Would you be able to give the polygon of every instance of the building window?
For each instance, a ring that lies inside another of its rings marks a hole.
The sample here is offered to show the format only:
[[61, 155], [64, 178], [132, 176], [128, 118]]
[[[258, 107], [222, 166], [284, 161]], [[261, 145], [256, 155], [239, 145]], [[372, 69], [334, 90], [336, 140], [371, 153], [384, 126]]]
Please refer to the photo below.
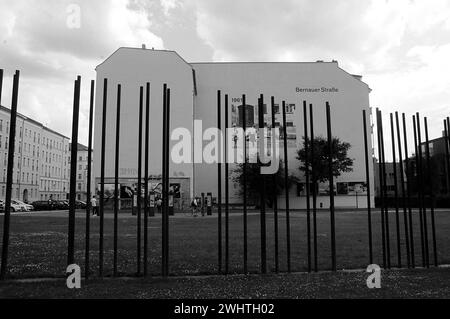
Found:
[[288, 113], [292, 114], [294, 112], [295, 108], [295, 104], [287, 104], [286, 107], [286, 113]]
[[280, 109], [279, 104], [274, 104], [274, 112], [275, 114], [279, 114]]

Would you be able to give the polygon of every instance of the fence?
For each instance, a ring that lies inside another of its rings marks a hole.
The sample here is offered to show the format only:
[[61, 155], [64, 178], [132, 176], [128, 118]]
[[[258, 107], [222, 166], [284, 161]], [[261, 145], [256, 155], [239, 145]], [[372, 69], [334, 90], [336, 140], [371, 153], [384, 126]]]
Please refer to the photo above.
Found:
[[[392, 246], [396, 251], [396, 266], [413, 268], [419, 265], [426, 267], [439, 266], [435, 209], [435, 199], [431, 177], [430, 153], [427, 117], [423, 118], [424, 131], [419, 113], [413, 115], [414, 148], [416, 165], [412, 166], [409, 158], [406, 117], [403, 113], [401, 128], [398, 113], [390, 114], [391, 139], [394, 168], [395, 195], [393, 199], [387, 196], [385, 143], [382, 112], [376, 109], [378, 156], [380, 162], [379, 177], [382, 192], [379, 198], [380, 216], [371, 207], [371, 184], [368, 121], [366, 110], [362, 110], [362, 132], [364, 139], [364, 152], [367, 195], [366, 261], [370, 264], [377, 262], [376, 253], [380, 247], [374, 247], [374, 229], [374, 213], [382, 220], [377, 224], [381, 233], [381, 260], [384, 268], [392, 268]], [[319, 210], [316, 206], [317, 189], [306, 187], [306, 225], [302, 225], [302, 231], [292, 231], [292, 210], [289, 206], [289, 186], [286, 113], [286, 102], [282, 101], [283, 136], [285, 209], [278, 209], [277, 195], [266, 192], [267, 180], [264, 175], [260, 175], [259, 191], [261, 195], [257, 217], [259, 221], [259, 270], [249, 268], [249, 254], [255, 255], [258, 246], [252, 238], [254, 234], [249, 228], [250, 213], [248, 209], [248, 192], [246, 179], [248, 170], [247, 141], [244, 137], [243, 190], [243, 207], [238, 209], [242, 214], [242, 254], [237, 257], [241, 260], [230, 266], [230, 241], [236, 234], [236, 230], [230, 231], [229, 164], [217, 163], [217, 175], [218, 189], [215, 221], [217, 225], [217, 245], [208, 255], [217, 255], [217, 264], [205, 272], [223, 274], [236, 273], [293, 271], [293, 250], [296, 262], [306, 260], [307, 272], [319, 271], [319, 255], [324, 253], [323, 242], [319, 245], [319, 227], [323, 230], [324, 224], [318, 225]], [[149, 243], [149, 140], [150, 94], [159, 91], [147, 83], [139, 87], [139, 103], [137, 163], [137, 194], [145, 194], [137, 202], [136, 218], [135, 275], [146, 276], [155, 274], [154, 268], [149, 271], [149, 263], [155, 265], [148, 253], [152, 248]], [[77, 148], [81, 77], [77, 77], [74, 83], [70, 188], [67, 240], [67, 265], [84, 261], [84, 274], [86, 279], [91, 276], [91, 252], [92, 240], [90, 205], [85, 209], [84, 258], [75, 258], [76, 226], [75, 195], [77, 156]], [[163, 101], [162, 158], [162, 194], [160, 248], [160, 274], [164, 277], [171, 275], [170, 250], [171, 207], [174, 195], [169, 191], [169, 149], [171, 105], [171, 88], [165, 83], [162, 88]], [[326, 114], [328, 151], [327, 156], [330, 207], [327, 225], [327, 249], [329, 269], [336, 271], [339, 251], [336, 243], [335, 194], [333, 162], [334, 157], [331, 110], [331, 105], [327, 101], [324, 108]], [[105, 139], [107, 135], [108, 79], [104, 79], [103, 90], [101, 146], [101, 172], [98, 231], [98, 277], [105, 277]], [[116, 105], [115, 160], [115, 172], [113, 218], [113, 243], [112, 276], [120, 276], [118, 247], [119, 229], [119, 171], [121, 96], [121, 84], [118, 84]], [[313, 105], [303, 101], [303, 118], [306, 159], [304, 163], [306, 185], [317, 183], [315, 153], [315, 139]], [[2, 246], [1, 279], [7, 278], [10, 241], [11, 203], [11, 186], [13, 181], [14, 153], [15, 143], [10, 142], [8, 153], [7, 181]], [[95, 83], [91, 80], [90, 93], [87, 199], [92, 198], [91, 181], [92, 175], [91, 158]], [[228, 128], [229, 96], [217, 91], [217, 129]], [[14, 74], [9, 139], [15, 141], [19, 78], [20, 72]], [[449, 133], [450, 123], [447, 117], [444, 122], [446, 156], [445, 161], [447, 177], [450, 181]], [[258, 124], [260, 128], [265, 127], [264, 112], [264, 94], [258, 97]], [[412, 199], [410, 177], [413, 173], [419, 179], [417, 199]], [[305, 249], [291, 243], [297, 243], [300, 236], [306, 237], [306, 253], [300, 260], [296, 252]], [[271, 126], [275, 128], [275, 97], [271, 97]], [[414, 231], [419, 227], [420, 251], [416, 251]], [[272, 215], [266, 209], [266, 199], [273, 195]], [[0, 102], [4, 70], [0, 70]], [[245, 133], [247, 123], [245, 109], [243, 114], [243, 128]], [[422, 151], [422, 130], [425, 134], [425, 152]], [[268, 265], [268, 258], [273, 255], [274, 268]], [[269, 181], [275, 185], [278, 179], [275, 173]], [[418, 216], [416, 216], [413, 201], [418, 205]], [[395, 235], [395, 242], [391, 247], [391, 234]], [[246, 95], [242, 95], [242, 103], [246, 106]], [[222, 191], [223, 175], [225, 187], [223, 196]], [[142, 169], [142, 151], [145, 158]], [[389, 221], [394, 216], [395, 224]], [[272, 240], [273, 246], [267, 246]], [[250, 238], [253, 244], [249, 245]]]

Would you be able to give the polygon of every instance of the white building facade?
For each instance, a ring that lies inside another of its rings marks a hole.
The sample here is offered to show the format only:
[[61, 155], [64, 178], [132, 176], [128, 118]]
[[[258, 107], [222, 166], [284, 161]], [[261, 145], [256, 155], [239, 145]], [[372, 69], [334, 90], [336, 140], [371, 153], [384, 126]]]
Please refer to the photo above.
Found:
[[[335, 201], [336, 207], [367, 207], [362, 111], [366, 109], [368, 127], [369, 155], [372, 156], [369, 96], [370, 88], [361, 79], [342, 70], [336, 62], [288, 63], [188, 63], [175, 52], [129, 48], [120, 48], [103, 63], [97, 67], [97, 86], [96, 90], [94, 176], [98, 184], [100, 176], [101, 128], [104, 78], [108, 78], [108, 92], [106, 122], [106, 183], [112, 183], [114, 175], [114, 156], [117, 83], [122, 85], [120, 177], [124, 183], [134, 183], [137, 176], [137, 163], [139, 88], [149, 82], [151, 86], [150, 111], [150, 177], [156, 188], [161, 174], [162, 144], [162, 85], [166, 82], [171, 89], [171, 129], [182, 128], [191, 133], [192, 146], [190, 150], [192, 160], [196, 151], [194, 139], [208, 128], [217, 127], [217, 91], [221, 89], [222, 97], [227, 94], [229, 98], [229, 117], [228, 122], [230, 126], [243, 124], [238, 112], [243, 108], [241, 95], [246, 94], [246, 106], [254, 124], [258, 125], [257, 98], [264, 94], [265, 122], [270, 125], [271, 117], [270, 97], [275, 96], [276, 127], [281, 124], [281, 100], [286, 101], [288, 140], [288, 164], [289, 174], [295, 176], [298, 181], [290, 188], [290, 208], [295, 209], [305, 208], [304, 176], [299, 169], [300, 163], [296, 158], [298, 149], [302, 147], [304, 127], [303, 122], [303, 101], [313, 105], [315, 136], [326, 136], [325, 102], [330, 102], [333, 136], [351, 144], [348, 156], [354, 160], [353, 171], [342, 175], [335, 180], [336, 197]], [[217, 197], [217, 164], [197, 163], [185, 163], [177, 164], [171, 161], [170, 166], [171, 183], [181, 186], [181, 196], [184, 200], [210, 192]], [[230, 175], [223, 178], [230, 181], [230, 203], [241, 203], [238, 184], [234, 182], [233, 175], [235, 164], [230, 164]], [[319, 186], [318, 206], [328, 208], [327, 182]], [[369, 186], [373, 194], [373, 162], [369, 159], [371, 182]], [[199, 132], [194, 132], [194, 121], [201, 121], [203, 129]], [[278, 201], [280, 208], [284, 206], [284, 195]], [[179, 140], [171, 140], [170, 151]], [[202, 148], [210, 142], [204, 140]], [[283, 160], [283, 150], [279, 151]]]
[[[69, 176], [68, 151], [69, 139], [63, 135], [48, 128], [36, 121], [21, 114], [17, 115], [16, 131], [14, 165], [12, 194], [12, 198], [28, 202], [52, 199], [56, 200], [61, 199], [66, 199], [69, 188]], [[0, 106], [0, 198], [4, 199], [6, 192], [6, 186], [8, 154], [8, 149], [10, 141], [9, 135], [10, 121], [10, 111], [7, 107]]]

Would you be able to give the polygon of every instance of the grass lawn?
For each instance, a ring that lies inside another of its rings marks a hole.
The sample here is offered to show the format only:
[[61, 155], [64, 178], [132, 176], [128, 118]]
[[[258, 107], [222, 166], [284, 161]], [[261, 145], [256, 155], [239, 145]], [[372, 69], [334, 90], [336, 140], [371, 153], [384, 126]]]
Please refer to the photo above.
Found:
[[[9, 278], [63, 277], [65, 273], [68, 223], [67, 212], [36, 212], [12, 215], [9, 266]], [[184, 215], [170, 218], [170, 275], [196, 275], [217, 273], [217, 216], [191, 218]], [[338, 269], [366, 268], [369, 263], [368, 254], [367, 213], [363, 211], [336, 211], [336, 240]], [[133, 276], [136, 272], [136, 217], [126, 213], [119, 217], [119, 259], [118, 268], [121, 275]], [[291, 236], [292, 272], [307, 271], [306, 212], [291, 212]], [[243, 235], [242, 214], [233, 211], [230, 215], [230, 262], [229, 267], [230, 273], [239, 273], [243, 271]], [[328, 270], [331, 266], [330, 231], [329, 212], [318, 212], [317, 220], [318, 228], [318, 260], [319, 270]], [[258, 211], [249, 213], [248, 222], [248, 266], [251, 273], [260, 272], [260, 225]], [[151, 275], [159, 275], [161, 270], [161, 217], [149, 217], [149, 271]], [[436, 230], [439, 264], [450, 264], [450, 212], [436, 211]], [[113, 216], [109, 212], [105, 217], [105, 237], [104, 274], [109, 277], [112, 272], [113, 244]], [[84, 269], [85, 220], [83, 211], [78, 211], [76, 221], [76, 254], [75, 259]], [[98, 267], [98, 241], [99, 217], [91, 217], [91, 273], [96, 276]], [[274, 271], [274, 222], [272, 212], [267, 211], [267, 250], [268, 270]], [[375, 211], [373, 218], [374, 262], [382, 266], [380, 213]], [[280, 212], [279, 223], [280, 271], [286, 271], [286, 228], [284, 212]], [[397, 266], [397, 257], [395, 225], [395, 213], [391, 211], [390, 221], [391, 260], [393, 266]], [[414, 226], [416, 263], [421, 264], [420, 236], [418, 222], [418, 213], [414, 213]], [[406, 256], [402, 223], [401, 225], [401, 240], [402, 259], [405, 264]], [[430, 227], [430, 260], [433, 260], [433, 253]], [[3, 229], [3, 216], [0, 215], [0, 229]]]
[[70, 290], [66, 286], [64, 278], [49, 282], [22, 283], [14, 282], [8, 282], [0, 284], [0, 298], [125, 298], [175, 298], [179, 299], [228, 298], [262, 299], [267, 298], [275, 299], [284, 298], [450, 298], [450, 268], [442, 269], [433, 268], [431, 269], [399, 270], [389, 270], [381, 272], [381, 289], [368, 289], [366, 283], [368, 274], [363, 272], [339, 273], [324, 272], [315, 274], [291, 274], [269, 275], [192, 277], [186, 278], [178, 277], [170, 278], [166, 280], [155, 278], [144, 279], [140, 278], [130, 279], [95, 279], [87, 283], [83, 281], [81, 289]]

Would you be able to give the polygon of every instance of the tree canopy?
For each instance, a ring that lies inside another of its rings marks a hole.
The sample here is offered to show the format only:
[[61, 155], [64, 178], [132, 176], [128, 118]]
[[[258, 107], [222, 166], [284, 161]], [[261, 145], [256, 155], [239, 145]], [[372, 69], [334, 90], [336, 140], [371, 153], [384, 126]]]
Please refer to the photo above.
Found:
[[[321, 136], [314, 137], [313, 144], [310, 139], [303, 138], [303, 147], [297, 151], [297, 159], [301, 161], [300, 170], [305, 173], [306, 171], [305, 163], [308, 155], [308, 170], [311, 177], [312, 175], [312, 170], [311, 163], [313, 163], [315, 177], [317, 182], [324, 182], [328, 180], [329, 176], [329, 166], [328, 162], [329, 146], [328, 140]], [[344, 172], [349, 172], [353, 171], [353, 167], [354, 159], [348, 158], [348, 151], [351, 147], [351, 144], [341, 141], [338, 137], [333, 137], [331, 142], [332, 144], [332, 160], [333, 176], [336, 177], [340, 176]], [[312, 143], [314, 146], [313, 154], [314, 158], [311, 159], [311, 147]], [[305, 145], [308, 149], [308, 154], [306, 154]]]

